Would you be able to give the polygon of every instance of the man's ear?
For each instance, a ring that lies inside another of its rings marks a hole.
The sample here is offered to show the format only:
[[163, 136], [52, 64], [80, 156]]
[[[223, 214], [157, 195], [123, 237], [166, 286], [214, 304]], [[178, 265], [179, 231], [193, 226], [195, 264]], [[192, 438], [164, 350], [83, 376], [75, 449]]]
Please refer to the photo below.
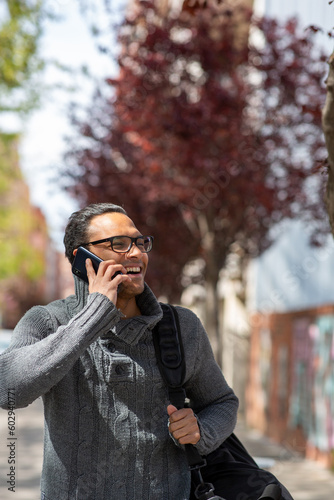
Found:
[[75, 256], [77, 252], [78, 249], [77, 248], [73, 250], [73, 255]]

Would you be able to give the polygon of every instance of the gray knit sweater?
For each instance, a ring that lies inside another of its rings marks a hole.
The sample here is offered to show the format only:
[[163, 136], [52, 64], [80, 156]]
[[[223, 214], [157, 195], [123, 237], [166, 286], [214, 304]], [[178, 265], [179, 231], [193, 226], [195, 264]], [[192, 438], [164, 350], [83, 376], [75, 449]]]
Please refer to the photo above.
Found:
[[[182, 447], [176, 445], [169, 435], [167, 424], [167, 391], [159, 373], [152, 341], [152, 329], [162, 316], [160, 305], [147, 285], [137, 300], [142, 316], [124, 320], [122, 314], [106, 296], [96, 293], [89, 295], [87, 285], [76, 278], [76, 294], [65, 299], [53, 302], [46, 306], [37, 306], [28, 311], [16, 327], [10, 347], [0, 357], [0, 402], [2, 408], [7, 408], [8, 388], [15, 391], [16, 407], [24, 407], [43, 395], [45, 415], [44, 460], [41, 484], [42, 500], [185, 500], [189, 498], [190, 477]], [[191, 399], [199, 422], [201, 437], [197, 447], [201, 454], [207, 454], [220, 444], [233, 430], [236, 420], [238, 402], [214, 360], [207, 336], [198, 318], [190, 311], [180, 307], [178, 311], [184, 343], [187, 370], [186, 379], [187, 396]]]

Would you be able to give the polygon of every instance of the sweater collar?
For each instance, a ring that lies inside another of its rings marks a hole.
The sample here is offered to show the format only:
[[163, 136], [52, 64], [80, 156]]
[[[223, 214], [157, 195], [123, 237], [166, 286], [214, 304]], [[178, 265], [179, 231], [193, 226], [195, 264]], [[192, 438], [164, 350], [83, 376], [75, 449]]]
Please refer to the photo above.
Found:
[[81, 279], [79, 278], [75, 275], [73, 275], [75, 288], [75, 295], [76, 301], [74, 307], [75, 313], [79, 312], [86, 304], [89, 295], [88, 284]]
[[144, 290], [136, 299], [137, 303], [142, 315], [131, 318], [126, 318], [121, 320], [104, 336], [102, 338], [113, 336], [125, 343], [134, 345], [137, 344], [140, 339], [148, 329], [152, 330], [156, 324], [160, 321], [163, 315], [162, 309], [154, 294], [146, 283]]

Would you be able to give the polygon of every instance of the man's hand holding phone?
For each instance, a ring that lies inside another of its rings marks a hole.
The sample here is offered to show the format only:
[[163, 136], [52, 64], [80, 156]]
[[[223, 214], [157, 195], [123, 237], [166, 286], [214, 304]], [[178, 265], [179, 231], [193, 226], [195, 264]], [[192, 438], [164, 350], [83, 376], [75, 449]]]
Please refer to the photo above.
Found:
[[95, 272], [92, 262], [88, 257], [86, 260], [86, 267], [90, 293], [98, 292], [106, 296], [116, 305], [118, 293], [118, 288], [121, 284], [132, 280], [127, 274], [126, 269], [120, 264], [116, 264], [114, 260], [102, 261], [99, 265], [97, 272]]
[[127, 274], [127, 270], [120, 264], [118, 264], [113, 260], [104, 261], [100, 258], [85, 248], [81, 246], [77, 249], [72, 266], [72, 273], [88, 284], [90, 293], [98, 292], [106, 295], [116, 306], [118, 291], [118, 287], [123, 283], [131, 280]]

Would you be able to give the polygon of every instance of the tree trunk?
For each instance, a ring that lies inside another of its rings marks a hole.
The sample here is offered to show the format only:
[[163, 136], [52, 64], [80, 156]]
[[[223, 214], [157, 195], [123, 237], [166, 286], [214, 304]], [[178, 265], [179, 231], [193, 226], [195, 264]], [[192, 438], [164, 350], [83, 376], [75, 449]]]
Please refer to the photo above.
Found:
[[322, 124], [325, 137], [328, 154], [329, 174], [326, 193], [326, 201], [327, 209], [329, 214], [330, 222], [333, 234], [334, 234], [334, 52], [329, 59], [329, 73], [326, 81], [327, 95], [325, 105], [322, 114]]
[[206, 291], [205, 312], [205, 327], [211, 343], [215, 358], [220, 367], [222, 367], [223, 341], [220, 329], [219, 298], [218, 295], [218, 284], [220, 267], [215, 256], [216, 249], [215, 244], [214, 231], [211, 229], [209, 219], [202, 213], [198, 218], [198, 223], [202, 239], [202, 245], [205, 252], [206, 269], [205, 272], [205, 287]]
[[223, 346], [223, 340], [220, 327], [220, 321], [219, 300], [217, 286], [217, 282], [206, 280], [206, 301], [205, 314], [206, 316], [205, 325], [210, 341], [214, 354], [216, 360], [219, 366], [222, 368]]

